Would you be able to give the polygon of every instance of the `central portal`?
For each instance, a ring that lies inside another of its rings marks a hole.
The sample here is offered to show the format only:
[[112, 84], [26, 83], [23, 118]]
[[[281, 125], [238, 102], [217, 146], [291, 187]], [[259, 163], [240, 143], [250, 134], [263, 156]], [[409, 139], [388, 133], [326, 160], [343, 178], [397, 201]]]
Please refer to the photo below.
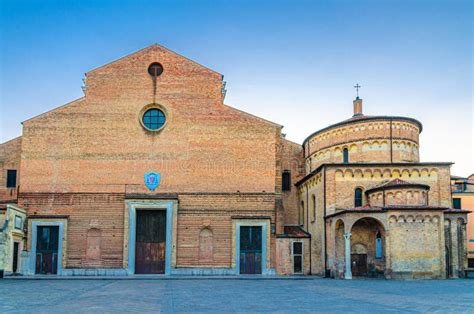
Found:
[[136, 235], [135, 258], [135, 274], [165, 274], [166, 238], [166, 210], [137, 210], [136, 219]]

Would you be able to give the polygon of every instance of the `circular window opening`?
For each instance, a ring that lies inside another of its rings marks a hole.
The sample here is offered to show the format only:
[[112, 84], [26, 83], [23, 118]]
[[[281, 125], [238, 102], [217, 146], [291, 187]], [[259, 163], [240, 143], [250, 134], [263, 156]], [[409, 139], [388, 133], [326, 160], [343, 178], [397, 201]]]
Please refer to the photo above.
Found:
[[163, 67], [160, 63], [154, 62], [156, 63], [152, 63], [148, 68], [148, 73], [153, 77], [157, 77], [161, 75], [163, 71]]
[[142, 121], [144, 126], [148, 129], [154, 131], [161, 129], [164, 125], [166, 121], [166, 117], [162, 110], [155, 108], [151, 108], [153, 109], [149, 109], [143, 114]]

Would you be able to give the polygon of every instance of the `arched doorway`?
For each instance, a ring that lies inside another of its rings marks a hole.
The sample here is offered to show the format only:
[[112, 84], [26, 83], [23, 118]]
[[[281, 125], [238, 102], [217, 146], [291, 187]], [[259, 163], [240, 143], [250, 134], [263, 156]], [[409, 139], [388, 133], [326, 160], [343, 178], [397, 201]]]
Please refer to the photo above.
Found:
[[450, 249], [452, 247], [451, 228], [451, 221], [447, 218], [444, 222], [445, 247], [445, 256], [446, 274], [446, 278], [451, 278], [453, 274], [452, 261], [452, 253]]
[[344, 238], [345, 228], [343, 220], [340, 219], [336, 222], [335, 227], [335, 269], [336, 273], [333, 275], [337, 278], [342, 278], [344, 274], [345, 260], [345, 240]]
[[445, 248], [445, 249], [446, 271], [446, 278], [451, 278], [452, 273], [451, 272], [451, 264], [450, 255], [450, 251], [447, 245]]
[[356, 277], [376, 277], [383, 276], [385, 269], [385, 229], [382, 223], [374, 218], [367, 217], [358, 220], [352, 225], [351, 232], [352, 236], [351, 247], [351, 265], [352, 275]]

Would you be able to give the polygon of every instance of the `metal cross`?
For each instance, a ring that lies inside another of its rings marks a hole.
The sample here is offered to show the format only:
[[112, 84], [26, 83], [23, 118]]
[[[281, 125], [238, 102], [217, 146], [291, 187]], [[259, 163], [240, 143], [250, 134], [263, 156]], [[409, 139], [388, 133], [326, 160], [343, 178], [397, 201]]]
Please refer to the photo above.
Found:
[[357, 94], [357, 98], [359, 98], [359, 94], [358, 93], [360, 87], [361, 89], [361, 87], [358, 83], [353, 87], [356, 88]]

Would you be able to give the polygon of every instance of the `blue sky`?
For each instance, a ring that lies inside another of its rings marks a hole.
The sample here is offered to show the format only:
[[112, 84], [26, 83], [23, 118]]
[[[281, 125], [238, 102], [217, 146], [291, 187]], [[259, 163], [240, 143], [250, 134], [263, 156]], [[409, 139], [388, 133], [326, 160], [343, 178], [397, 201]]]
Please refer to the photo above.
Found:
[[287, 138], [300, 143], [313, 131], [351, 116], [355, 82], [363, 85], [360, 93], [364, 101], [364, 113], [404, 115], [419, 119], [424, 125], [421, 141], [421, 157], [423, 161], [455, 161], [452, 174], [467, 175], [474, 172], [474, 139], [472, 91], [473, 62], [472, 1], [415, 1], [198, 1], [14, 1], [2, 0], [0, 18], [0, 143], [21, 134], [21, 121], [82, 96], [81, 84], [85, 72], [154, 43], [159, 43], [225, 75], [228, 90], [225, 103], [284, 125]]

